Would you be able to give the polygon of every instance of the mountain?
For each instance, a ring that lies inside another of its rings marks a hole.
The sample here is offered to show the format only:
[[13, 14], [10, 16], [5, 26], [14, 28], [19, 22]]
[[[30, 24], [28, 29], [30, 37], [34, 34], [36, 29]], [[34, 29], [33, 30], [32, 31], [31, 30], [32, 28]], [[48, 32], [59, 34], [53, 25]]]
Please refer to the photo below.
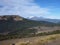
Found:
[[52, 19], [41, 17], [35, 17], [37, 16], [30, 18], [27, 19], [38, 21], [46, 21], [55, 23], [59, 23], [60, 21], [60, 19]]
[[14, 32], [22, 30], [26, 30], [26, 29], [37, 26], [54, 26], [55, 24], [55, 23], [44, 21], [35, 21], [23, 18], [23, 17], [16, 15], [3, 15], [5, 16], [0, 16], [0, 33], [2, 33], [6, 32], [7, 33]]
[[50, 29], [50, 31], [53, 30], [51, 31], [56, 30], [58, 30], [59, 29], [60, 31], [60, 26], [59, 28], [60, 24], [58, 24], [46, 21], [37, 21], [23, 18], [23, 17], [16, 15], [3, 15], [5, 16], [0, 16], [0, 40], [11, 39], [20, 38], [27, 37], [31, 36], [29, 37], [34, 36], [36, 35], [34, 34], [41, 32], [42, 31], [43, 32], [47, 31], [47, 33]]

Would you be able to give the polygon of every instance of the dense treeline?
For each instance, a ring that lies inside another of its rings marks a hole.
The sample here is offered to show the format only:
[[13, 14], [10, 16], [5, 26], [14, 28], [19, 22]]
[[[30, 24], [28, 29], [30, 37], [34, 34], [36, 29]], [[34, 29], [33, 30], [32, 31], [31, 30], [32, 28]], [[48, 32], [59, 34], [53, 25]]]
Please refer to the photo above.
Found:
[[15, 32], [9, 33], [6, 35], [2, 35], [1, 33], [0, 37], [0, 40], [5, 40], [10, 39], [21, 38], [27, 37], [31, 37], [36, 35], [37, 30], [33, 29], [29, 30], [22, 30], [19, 32]]

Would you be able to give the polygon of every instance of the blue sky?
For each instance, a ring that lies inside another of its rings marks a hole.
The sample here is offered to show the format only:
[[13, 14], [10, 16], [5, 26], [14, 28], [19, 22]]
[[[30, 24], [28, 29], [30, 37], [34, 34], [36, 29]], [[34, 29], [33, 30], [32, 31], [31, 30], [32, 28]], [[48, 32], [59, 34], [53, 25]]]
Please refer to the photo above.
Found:
[[0, 15], [19, 15], [26, 18], [26, 17], [30, 17], [30, 18], [34, 16], [40, 17], [41, 15], [43, 17], [55, 19], [56, 17], [56, 19], [60, 19], [60, 0], [0, 0]]

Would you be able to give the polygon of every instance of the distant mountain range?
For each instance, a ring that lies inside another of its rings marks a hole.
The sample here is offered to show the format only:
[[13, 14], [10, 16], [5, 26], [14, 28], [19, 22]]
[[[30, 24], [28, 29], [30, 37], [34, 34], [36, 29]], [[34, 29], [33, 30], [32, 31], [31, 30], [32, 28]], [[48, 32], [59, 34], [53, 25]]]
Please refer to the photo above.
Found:
[[53, 19], [41, 17], [35, 17], [37, 16], [33, 17], [28, 17], [28, 19], [38, 21], [46, 21], [56, 23], [60, 23], [60, 19]]

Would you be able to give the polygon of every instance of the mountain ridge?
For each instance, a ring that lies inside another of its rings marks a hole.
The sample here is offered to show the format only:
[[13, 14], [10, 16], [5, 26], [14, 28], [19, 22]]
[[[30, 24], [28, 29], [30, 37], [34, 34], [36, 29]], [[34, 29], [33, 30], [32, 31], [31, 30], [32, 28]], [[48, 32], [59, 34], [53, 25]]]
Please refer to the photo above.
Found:
[[38, 21], [46, 21], [55, 23], [59, 23], [60, 21], [60, 19], [53, 19], [42, 17], [35, 17], [37, 16], [29, 18], [27, 19]]
[[[25, 31], [25, 27], [27, 29], [28, 28], [36, 26], [52, 26], [56, 24], [54, 23], [53, 23], [45, 21], [37, 21], [26, 19], [20, 16], [13, 15], [9, 16], [7, 16], [3, 15], [5, 16], [0, 16], [0, 18], [3, 18], [1, 19], [0, 20], [0, 32], [9, 32], [19, 30], [23, 30], [24, 29]], [[7, 20], [6, 21], [6, 19], [7, 19]], [[16, 20], [15, 21], [15, 19], [16, 19]]]

